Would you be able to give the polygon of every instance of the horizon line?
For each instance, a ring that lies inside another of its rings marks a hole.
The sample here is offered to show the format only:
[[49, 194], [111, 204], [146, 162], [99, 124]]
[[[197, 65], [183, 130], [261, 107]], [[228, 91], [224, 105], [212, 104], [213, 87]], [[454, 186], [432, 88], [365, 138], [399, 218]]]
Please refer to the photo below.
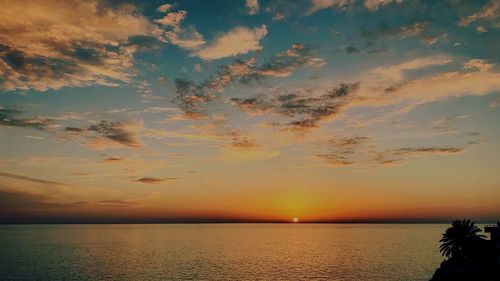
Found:
[[[66, 218], [64, 219], [26, 219], [0, 220], [0, 225], [27, 225], [68, 224], [153, 224], [445, 224], [450, 223], [457, 219], [430, 219], [426, 220], [422, 219], [397, 219], [393, 220], [375, 219], [343, 220], [308, 220], [296, 222], [292, 220], [272, 220], [218, 219], [84, 219]], [[479, 219], [475, 220], [471, 219], [474, 223], [483, 224], [496, 224], [499, 220], [483, 219]]]

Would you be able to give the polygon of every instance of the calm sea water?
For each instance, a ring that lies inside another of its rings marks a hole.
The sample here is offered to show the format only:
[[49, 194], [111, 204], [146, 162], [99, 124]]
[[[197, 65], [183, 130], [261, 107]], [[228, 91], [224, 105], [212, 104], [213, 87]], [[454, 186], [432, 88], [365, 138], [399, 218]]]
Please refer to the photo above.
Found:
[[0, 280], [348, 280], [393, 281], [429, 280], [442, 259], [438, 250], [438, 241], [448, 225], [426, 224], [227, 224], [151, 225], [0, 225]]

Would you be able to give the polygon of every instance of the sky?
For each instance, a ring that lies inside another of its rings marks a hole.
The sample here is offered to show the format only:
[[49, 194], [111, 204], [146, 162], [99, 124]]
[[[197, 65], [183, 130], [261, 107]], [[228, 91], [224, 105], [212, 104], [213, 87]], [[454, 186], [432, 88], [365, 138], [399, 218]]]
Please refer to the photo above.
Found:
[[20, 1], [0, 0], [0, 211], [0, 222], [126, 222], [291, 221], [295, 217], [304, 222], [349, 221], [446, 221], [462, 217], [488, 222], [500, 219], [500, 177], [498, 161], [500, 157], [500, 1], [460, 0], [425, 1], [393, 0], [269, 0], [163, 1], [67, 0]]

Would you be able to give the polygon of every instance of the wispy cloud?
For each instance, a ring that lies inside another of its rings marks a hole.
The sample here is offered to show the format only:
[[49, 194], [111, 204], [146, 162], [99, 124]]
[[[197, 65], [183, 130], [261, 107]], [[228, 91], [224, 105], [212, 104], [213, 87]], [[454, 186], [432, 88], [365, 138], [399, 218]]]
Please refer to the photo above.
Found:
[[306, 13], [306, 15], [310, 15], [314, 13], [323, 9], [332, 8], [337, 8], [342, 9], [349, 5], [351, 5], [355, 2], [352, 0], [310, 0], [311, 4], [309, 5], [311, 5], [309, 9]]
[[69, 186], [68, 184], [54, 181], [47, 180], [36, 178], [19, 175], [10, 173], [2, 172], [0, 172], [0, 177], [10, 178], [13, 179], [27, 181], [34, 183], [43, 184], [53, 185], [64, 186]]
[[376, 156], [370, 162], [375, 165], [389, 166], [398, 165], [408, 161], [409, 160], [416, 157], [421, 157], [437, 155], [455, 155], [461, 153], [465, 149], [462, 147], [406, 147], [402, 148], [388, 149], [387, 150], [376, 153]]
[[367, 38], [376, 39], [396, 39], [403, 40], [411, 38], [419, 38], [421, 42], [428, 45], [432, 45], [438, 42], [439, 38], [438, 34], [431, 27], [431, 22], [422, 20], [418, 21], [414, 21], [403, 25], [393, 26], [382, 24], [370, 30], [362, 30], [360, 35]]
[[433, 66], [437, 66], [449, 64], [452, 60], [451, 56], [445, 55], [435, 55], [433, 56], [429, 56], [412, 59], [398, 64], [388, 66], [384, 66], [378, 67], [372, 70], [372, 73], [378, 76], [377, 78], [381, 80], [385, 80], [402, 81], [406, 73], [410, 71], [415, 70], [421, 69]]
[[263, 49], [259, 41], [266, 36], [268, 32], [265, 24], [260, 27], [257, 27], [253, 29], [245, 27], [236, 27], [226, 33], [223, 33], [214, 39], [212, 43], [194, 52], [193, 54], [205, 60], [213, 60], [228, 57], [232, 57], [241, 54], [245, 54], [252, 51], [257, 51]]
[[171, 178], [173, 177], [167, 178], [163, 178], [147, 177], [143, 177], [135, 180], [133, 181], [137, 183], [148, 184], [164, 184], [173, 181], [178, 179], [176, 178]]
[[317, 154], [316, 157], [321, 160], [325, 163], [331, 166], [350, 166], [354, 164], [356, 162], [354, 162], [346, 156], [338, 154]]
[[493, 0], [488, 3], [479, 11], [475, 13], [461, 19], [458, 25], [461, 26], [467, 26], [473, 22], [474, 22], [481, 19], [485, 20], [492, 19], [496, 18], [500, 16], [500, 2], [496, 1], [497, 0]]
[[316, 157], [324, 162], [329, 165], [334, 166], [350, 166], [355, 164], [359, 161], [358, 156], [360, 147], [364, 146], [368, 142], [369, 138], [364, 136], [355, 136], [351, 137], [339, 137], [331, 138], [328, 142], [328, 147], [329, 153], [317, 154]]
[[[485, 95], [497, 91], [500, 87], [500, 74], [489, 67], [475, 67], [473, 68], [467, 67], [465, 71], [442, 72], [434, 75], [430, 75], [406, 81], [398, 86], [393, 88], [385, 95], [379, 96], [379, 101], [388, 102], [400, 102], [403, 100], [411, 101], [414, 105], [416, 105], [452, 97], [469, 96], [476, 96]], [[399, 76], [394, 72], [396, 75], [388, 75], [396, 78]], [[464, 64], [468, 66], [470, 61]], [[444, 59], [443, 63], [447, 62]]]
[[404, 1], [402, 0], [364, 0], [364, 6], [368, 9], [372, 11], [378, 10], [381, 7], [389, 4], [393, 2], [396, 3], [401, 3]]
[[[117, 122], [102, 120], [99, 123], [85, 127], [66, 127], [64, 132], [74, 135], [78, 135], [85, 134], [89, 139], [88, 146], [95, 148], [109, 147], [110, 142], [133, 148], [141, 147], [141, 144], [138, 138], [131, 129], [137, 129], [133, 124], [126, 124], [119, 122]], [[97, 134], [98, 137], [92, 135], [92, 133]], [[91, 136], [87, 134], [91, 132]]]
[[283, 52], [277, 54], [268, 62], [261, 66], [257, 73], [261, 76], [280, 77], [286, 77], [293, 73], [298, 67], [303, 66], [314, 68], [318, 68], [323, 66], [327, 63], [324, 59], [317, 57], [311, 56], [311, 47], [301, 44], [293, 44], [289, 49]]
[[450, 125], [451, 122], [455, 120], [468, 118], [470, 116], [468, 115], [461, 115], [457, 116], [450, 116], [432, 121], [431, 123], [431, 127], [445, 133], [456, 132], [456, 129]]
[[260, 9], [259, 1], [257, 0], [246, 0], [246, 5], [247, 11], [249, 15], [254, 15], [258, 13]]
[[124, 157], [114, 156], [112, 157], [107, 157], [102, 160], [106, 163], [115, 163], [124, 161]]
[[124, 207], [128, 208], [129, 207], [133, 207], [139, 204], [138, 202], [130, 200], [123, 200], [115, 199], [112, 199], [108, 200], [102, 200], [95, 202], [98, 205], [110, 207], [118, 207], [122, 208]]
[[26, 112], [13, 108], [0, 106], [0, 126], [20, 127], [25, 128], [32, 128], [41, 130], [45, 130], [48, 126], [52, 124], [54, 120], [49, 118], [40, 117], [26, 118], [19, 117]]
[[442, 155], [455, 154], [460, 152], [464, 149], [463, 148], [451, 147], [410, 147], [406, 148], [401, 148], [390, 150], [389, 152], [396, 156], [417, 156], [431, 154], [437, 154]]

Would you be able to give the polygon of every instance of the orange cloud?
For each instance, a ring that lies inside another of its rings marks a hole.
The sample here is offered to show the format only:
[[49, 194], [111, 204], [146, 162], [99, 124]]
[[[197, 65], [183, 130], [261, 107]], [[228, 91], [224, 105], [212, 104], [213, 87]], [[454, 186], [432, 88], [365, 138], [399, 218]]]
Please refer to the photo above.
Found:
[[[3, 77], [2, 88], [7, 90], [22, 89], [35, 89], [41, 91], [69, 86], [82, 86], [96, 84], [112, 86], [120, 82], [128, 82], [134, 74], [132, 68], [133, 56], [139, 47], [129, 44], [129, 39], [135, 36], [149, 36], [153, 28], [149, 21], [144, 17], [136, 15], [132, 6], [128, 5], [118, 9], [108, 7], [96, 0], [86, 1], [63, 1], [50, 0], [46, 1], [22, 1], [12, 5], [4, 5], [0, 11], [0, 18], [2, 18], [0, 40], [3, 46], [0, 52], [0, 73]], [[111, 49], [106, 46], [117, 47]]]
[[205, 60], [211, 60], [234, 56], [240, 54], [245, 54], [251, 51], [256, 51], [261, 49], [260, 40], [267, 35], [267, 29], [266, 25], [261, 25], [263, 26], [252, 29], [245, 27], [237, 27], [226, 33], [223, 33], [216, 38], [211, 44], [196, 51], [193, 54]]
[[484, 6], [481, 10], [473, 14], [468, 16], [461, 19], [459, 23], [459, 26], [467, 26], [471, 23], [479, 19], [490, 19], [495, 18], [500, 16], [500, 3], [496, 1], [490, 1], [489, 3]]

